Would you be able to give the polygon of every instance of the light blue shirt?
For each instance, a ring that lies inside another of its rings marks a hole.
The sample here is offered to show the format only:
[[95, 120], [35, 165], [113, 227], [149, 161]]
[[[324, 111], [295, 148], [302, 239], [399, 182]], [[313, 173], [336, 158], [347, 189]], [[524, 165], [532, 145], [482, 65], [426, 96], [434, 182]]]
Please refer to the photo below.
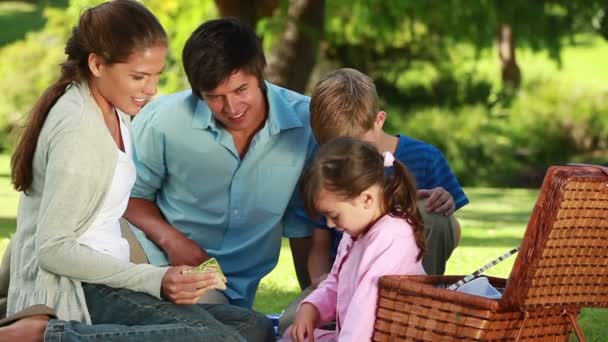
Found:
[[[132, 124], [134, 138], [137, 179], [131, 196], [155, 201], [168, 222], [200, 245], [219, 262], [228, 280], [226, 294], [232, 304], [251, 308], [260, 279], [274, 268], [278, 259], [282, 236], [297, 238], [311, 236], [312, 225], [294, 214], [293, 196], [299, 196], [296, 186], [305, 162], [315, 145], [309, 122], [309, 98], [266, 82], [269, 113], [265, 125], [254, 137], [244, 158], [240, 159], [231, 135], [213, 116], [207, 104], [189, 90], [159, 98], [146, 106]], [[153, 265], [168, 265], [167, 256], [139, 230], [133, 229]]]

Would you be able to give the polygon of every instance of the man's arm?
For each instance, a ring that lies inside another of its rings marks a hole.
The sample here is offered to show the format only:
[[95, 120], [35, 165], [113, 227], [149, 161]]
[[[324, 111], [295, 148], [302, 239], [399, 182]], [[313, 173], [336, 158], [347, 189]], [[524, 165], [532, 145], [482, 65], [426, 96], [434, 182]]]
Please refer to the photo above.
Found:
[[145, 233], [147, 237], [162, 249], [167, 255], [172, 266], [186, 265], [197, 266], [201, 263], [209, 258], [208, 254], [195, 242], [185, 236], [177, 229], [168, 223], [155, 203], [141, 198], [131, 197], [128, 204], [124, 217], [132, 224]]
[[309, 237], [305, 237], [301, 238], [289, 238], [291, 251], [295, 269], [299, 284], [302, 290], [310, 286], [310, 279], [307, 268], [307, 261], [309, 256], [309, 252], [311, 247], [311, 243], [312, 239]]
[[312, 243], [309, 256], [308, 257], [308, 270], [311, 282], [315, 289], [318, 285], [326, 276], [330, 272], [332, 265], [330, 255], [330, 250], [332, 246], [332, 230], [317, 228], [313, 230]]

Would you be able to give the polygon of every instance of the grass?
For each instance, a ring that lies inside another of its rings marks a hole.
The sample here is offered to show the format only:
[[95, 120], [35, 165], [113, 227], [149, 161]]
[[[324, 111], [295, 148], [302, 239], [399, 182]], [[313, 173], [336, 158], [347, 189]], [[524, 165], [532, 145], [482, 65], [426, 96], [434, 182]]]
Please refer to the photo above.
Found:
[[[564, 39], [563, 45], [560, 56], [560, 62], [551, 59], [546, 51], [535, 51], [527, 47], [518, 46], [516, 51], [517, 57], [517, 62], [521, 69], [523, 82], [537, 79], [563, 81], [569, 83], [582, 84], [592, 89], [605, 89], [608, 76], [608, 69], [600, 67], [608, 54], [608, 42], [596, 34], [580, 34], [573, 37]], [[471, 46], [463, 45], [453, 50], [452, 58], [460, 63], [455, 68], [458, 72], [474, 71], [475, 78], [489, 80], [498, 86], [500, 82], [500, 77], [497, 51], [495, 47], [483, 50], [479, 59], [472, 58], [473, 52]]]
[[[472, 188], [465, 189], [471, 203], [459, 211], [457, 215], [463, 227], [463, 236], [460, 245], [454, 252], [447, 265], [447, 274], [467, 274], [515, 246], [519, 245], [522, 237], [538, 191], [520, 189]], [[266, 313], [278, 313], [300, 292], [292, 262], [288, 241], [284, 238], [278, 264], [274, 271], [262, 280], [254, 304], [256, 310]], [[2, 255], [15, 228], [15, 220], [18, 198], [18, 194], [10, 187], [9, 159], [8, 155], [0, 155], [0, 256]], [[605, 322], [608, 322], [608, 309], [584, 309], [578, 321], [589, 341], [604, 341], [608, 331]], [[515, 257], [511, 257], [487, 272], [488, 275], [508, 277]]]
[[2, 32], [0, 35], [0, 47], [24, 38], [27, 32], [42, 29], [46, 21], [43, 15], [44, 8], [47, 6], [58, 7], [66, 7], [69, 0], [46, 0], [42, 1], [0, 1], [0, 27], [2, 27]]
[[[446, 274], [467, 274], [519, 244], [523, 235], [538, 192], [538, 190], [482, 188], [465, 188], [471, 203], [459, 211], [457, 215], [463, 227], [463, 236], [460, 245], [454, 252], [448, 263]], [[278, 313], [298, 294], [299, 290], [292, 263], [287, 240], [284, 240], [279, 262], [277, 268], [262, 280], [254, 305], [257, 310], [267, 313]], [[605, 322], [608, 322], [608, 309], [584, 309], [579, 319], [580, 325], [589, 341], [604, 341], [608, 330]], [[515, 259], [514, 255], [488, 271], [485, 274], [502, 277], [508, 277]]]

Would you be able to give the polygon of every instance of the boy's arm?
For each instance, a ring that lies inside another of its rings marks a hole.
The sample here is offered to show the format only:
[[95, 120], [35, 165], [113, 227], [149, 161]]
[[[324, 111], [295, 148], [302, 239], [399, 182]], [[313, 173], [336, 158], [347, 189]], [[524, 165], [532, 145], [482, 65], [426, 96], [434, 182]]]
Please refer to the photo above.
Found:
[[301, 290], [303, 290], [309, 286], [310, 286], [310, 279], [306, 265], [306, 262], [309, 257], [309, 253], [311, 250], [311, 237], [302, 237], [300, 238], [289, 238], [290, 246], [291, 251], [295, 270], [296, 274]]
[[316, 288], [319, 284], [331, 270], [331, 264], [330, 251], [332, 244], [332, 231], [327, 229], [317, 228], [313, 230], [312, 243], [308, 260], [308, 271], [313, 288]]
[[432, 161], [427, 166], [426, 179], [422, 181], [427, 188], [419, 191], [419, 195], [427, 198], [427, 210], [429, 211], [443, 214], [447, 216], [451, 214], [465, 205], [469, 202], [456, 177], [450, 167], [448, 162], [443, 155], [438, 149], [434, 148], [434, 152], [432, 157]]

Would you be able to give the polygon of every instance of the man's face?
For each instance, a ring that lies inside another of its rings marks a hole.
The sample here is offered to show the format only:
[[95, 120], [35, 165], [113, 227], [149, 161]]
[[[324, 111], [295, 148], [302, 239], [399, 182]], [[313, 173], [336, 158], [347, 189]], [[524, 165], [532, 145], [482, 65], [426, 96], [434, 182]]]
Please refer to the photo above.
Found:
[[222, 123], [225, 128], [231, 133], [240, 132], [252, 134], [261, 127], [266, 118], [267, 112], [266, 98], [259, 81], [254, 75], [242, 70], [238, 70], [232, 74], [214, 89], [210, 91], [202, 91], [202, 96], [211, 110], [216, 120]]

